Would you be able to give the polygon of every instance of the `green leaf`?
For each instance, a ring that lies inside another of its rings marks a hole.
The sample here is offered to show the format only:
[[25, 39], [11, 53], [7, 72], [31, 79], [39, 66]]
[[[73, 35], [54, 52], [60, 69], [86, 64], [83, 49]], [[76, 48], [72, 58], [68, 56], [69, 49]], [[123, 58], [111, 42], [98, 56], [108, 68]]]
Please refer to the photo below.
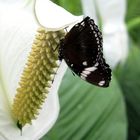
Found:
[[70, 12], [76, 15], [81, 15], [82, 13], [82, 7], [81, 9], [82, 5], [81, 7], [81, 1], [79, 0], [69, 0], [71, 1], [67, 0], [52, 0], [52, 1], [61, 6]]
[[140, 45], [140, 39], [139, 41], [140, 31], [140, 25], [139, 27], [140, 23], [140, 10], [139, 8], [140, 4], [140, 0], [134, 0], [136, 1], [128, 0], [127, 0], [128, 4], [127, 6], [127, 10], [126, 21], [128, 26], [128, 30], [130, 35], [135, 42], [136, 43]]
[[140, 137], [140, 61], [140, 48], [136, 47], [131, 47], [130, 52], [130, 56], [129, 54], [128, 60], [124, 66], [117, 70], [117, 76], [121, 87], [125, 97], [127, 108], [127, 113], [129, 124], [129, 133], [128, 131], [129, 136], [129, 140], [138, 140], [138, 137]]
[[60, 114], [58, 119], [55, 125], [52, 129], [42, 140], [83, 140], [125, 140], [126, 138], [126, 124], [127, 126], [126, 120], [124, 104], [122, 95], [118, 85], [117, 82], [113, 76], [113, 78], [111, 84], [109, 88], [102, 88], [96, 87], [82, 80], [78, 77], [77, 76], [73, 76], [70, 70], [66, 72], [66, 74], [61, 85], [59, 93], [60, 99]]
[[140, 11], [139, 7], [140, 5], [140, 1], [138, 0], [133, 1], [131, 0], [127, 0], [127, 11], [126, 15], [127, 13], [126, 17], [126, 21], [129, 21], [140, 16]]

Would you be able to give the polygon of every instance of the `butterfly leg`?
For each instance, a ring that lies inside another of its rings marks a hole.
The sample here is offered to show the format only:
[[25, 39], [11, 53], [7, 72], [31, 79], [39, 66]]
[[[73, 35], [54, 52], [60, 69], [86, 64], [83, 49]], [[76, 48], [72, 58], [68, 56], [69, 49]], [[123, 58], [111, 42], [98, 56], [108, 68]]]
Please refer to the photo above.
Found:
[[72, 71], [71, 71], [73, 75], [74, 77], [75, 75], [76, 74]]
[[61, 44], [58, 51], [58, 58], [61, 62], [64, 57], [63, 56], [63, 48], [61, 46]]
[[57, 74], [59, 68], [61, 64], [61, 61], [55, 73], [54, 72], [54, 76], [52, 80], [52, 84], [53, 84], [55, 77]]
[[55, 52], [59, 47], [59, 44], [55, 47], [57, 48], [53, 48], [52, 46], [52, 50]]
[[63, 56], [60, 52], [58, 57], [61, 62], [63, 58]]
[[52, 46], [52, 49], [54, 52], [58, 49], [59, 52], [59, 47], [61, 47], [63, 40], [64, 39], [61, 39], [59, 44], [57, 44], [57, 45], [54, 49]]

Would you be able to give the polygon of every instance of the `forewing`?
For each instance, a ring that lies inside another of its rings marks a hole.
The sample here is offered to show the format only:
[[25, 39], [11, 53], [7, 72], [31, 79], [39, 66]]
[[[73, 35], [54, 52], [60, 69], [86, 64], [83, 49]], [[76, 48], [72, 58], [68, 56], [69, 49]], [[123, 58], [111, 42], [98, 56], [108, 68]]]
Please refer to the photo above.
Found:
[[102, 39], [101, 32], [99, 31], [97, 26], [95, 25], [93, 20], [88, 18], [85, 18], [82, 22], [75, 25], [67, 35], [65, 39], [64, 46], [64, 58], [69, 67], [79, 76], [84, 80], [88, 81], [89, 83], [94, 84], [98, 86], [107, 87], [109, 84], [111, 77], [111, 71], [109, 67], [105, 62], [102, 51]]

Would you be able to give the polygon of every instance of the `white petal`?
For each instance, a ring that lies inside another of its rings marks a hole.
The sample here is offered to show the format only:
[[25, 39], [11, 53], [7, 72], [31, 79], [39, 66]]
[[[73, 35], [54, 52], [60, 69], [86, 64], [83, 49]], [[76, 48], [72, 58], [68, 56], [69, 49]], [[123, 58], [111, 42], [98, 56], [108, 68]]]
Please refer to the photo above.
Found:
[[47, 30], [56, 30], [61, 29], [77, 22], [81, 21], [83, 18], [83, 16], [75, 16], [70, 13], [61, 7], [55, 4], [49, 0], [36, 0], [35, 9], [36, 14], [36, 18], [37, 18], [39, 23], [43, 26], [47, 28], [49, 29]]
[[[28, 3], [28, 0], [17, 0], [19, 1], [15, 0], [10, 1], [12, 0], [1, 0], [0, 3], [1, 8], [7, 7], [11, 8], [12, 7], [17, 8], [15, 9], [23, 7], [24, 6]], [[3, 7], [3, 6], [4, 6], [5, 7]]]
[[129, 47], [128, 42], [128, 35], [126, 29], [126, 27], [125, 26], [121, 26], [124, 28], [121, 28], [117, 31], [110, 33], [112, 32], [108, 33], [110, 32], [104, 32], [104, 36], [103, 49], [105, 57], [107, 61], [113, 70], [120, 62], [123, 63], [124, 63], [127, 57], [128, 53], [128, 48], [129, 50], [128, 45]]
[[[40, 114], [37, 119], [33, 123], [33, 125], [27, 126], [25, 127], [29, 128], [24, 130], [26, 131], [23, 131], [23, 134], [27, 135], [26, 136], [36, 140], [40, 139], [43, 135], [49, 131], [56, 121], [59, 113], [59, 106], [58, 93], [58, 89], [60, 85], [62, 79], [67, 68], [67, 66], [65, 62], [63, 61], [58, 71], [57, 72], [57, 76], [56, 74], [55, 79], [53, 85], [50, 90], [50, 92], [46, 101], [43, 106], [43, 108], [44, 109], [40, 110]], [[27, 131], [31, 130], [30, 131], [30, 132]]]
[[93, 19], [94, 19], [94, 21], [97, 25], [98, 23], [97, 15], [96, 10], [96, 5], [97, 7], [96, 2], [95, 0], [81, 0], [82, 7], [84, 15], [88, 16]]
[[57, 81], [54, 80], [54, 84], [48, 97], [45, 102], [43, 106], [43, 109], [41, 110], [37, 120], [33, 121], [33, 125], [24, 127], [23, 130], [23, 134], [24, 135], [20, 136], [20, 132], [12, 118], [11, 113], [11, 105], [16, 92], [16, 90], [18, 83], [21, 74], [31, 48], [32, 43], [35, 36], [36, 31], [38, 27], [34, 18], [34, 16], [32, 13], [28, 13], [28, 11], [19, 10], [5, 9], [7, 11], [3, 12], [0, 12], [0, 133], [1, 135], [0, 140], [5, 139], [9, 140], [13, 139], [24, 140], [38, 139], [42, 136], [47, 132], [48, 132], [58, 117], [59, 109], [58, 95], [57, 93], [60, 82], [66, 69], [66, 65], [62, 65], [63, 71], [62, 68], [59, 74], [61, 75], [57, 76], [56, 75]]

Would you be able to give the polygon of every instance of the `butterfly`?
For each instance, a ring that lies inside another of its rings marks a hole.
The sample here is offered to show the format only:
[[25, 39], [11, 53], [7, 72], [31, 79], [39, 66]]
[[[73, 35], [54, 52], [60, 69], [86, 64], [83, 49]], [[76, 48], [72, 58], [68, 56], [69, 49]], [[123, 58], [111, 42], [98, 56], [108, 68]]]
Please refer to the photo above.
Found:
[[85, 17], [82, 22], [75, 24], [72, 28], [60, 42], [59, 51], [59, 59], [62, 61], [64, 59], [66, 63], [72, 71], [74, 73], [84, 80], [90, 83], [100, 87], [108, 87], [111, 79], [111, 70], [109, 66], [105, 61], [103, 57], [103, 41], [102, 34], [99, 30], [97, 26], [94, 22], [94, 20], [89, 17]]

